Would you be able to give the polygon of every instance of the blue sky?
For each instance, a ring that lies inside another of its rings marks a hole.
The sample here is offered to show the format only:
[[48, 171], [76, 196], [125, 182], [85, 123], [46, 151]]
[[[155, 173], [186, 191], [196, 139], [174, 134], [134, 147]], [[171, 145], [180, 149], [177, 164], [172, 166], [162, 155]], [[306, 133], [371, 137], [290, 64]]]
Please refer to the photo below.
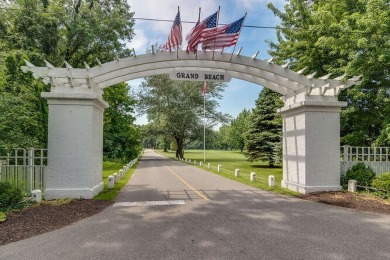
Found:
[[[242, 17], [247, 12], [247, 16], [244, 25], [271, 26], [277, 25], [279, 21], [267, 7], [267, 3], [271, 2], [280, 9], [288, 2], [284, 0], [214, 0], [193, 1], [189, 0], [128, 0], [135, 17], [173, 20], [177, 12], [177, 7], [180, 6], [181, 16], [182, 21], [196, 21], [198, 17], [198, 10], [201, 6], [201, 20], [218, 10], [218, 6], [221, 6], [220, 18], [219, 23], [230, 23]], [[232, 78], [223, 94], [223, 98], [220, 102], [220, 111], [227, 113], [235, 117], [245, 108], [249, 109], [255, 107], [255, 102], [262, 87], [258, 85]], [[146, 21], [137, 20], [134, 28], [136, 35], [132, 41], [126, 45], [130, 48], [134, 48], [138, 55], [145, 53], [148, 43], [156, 43], [163, 44], [167, 39], [172, 23], [168, 22]], [[243, 27], [236, 49], [243, 47], [241, 55], [252, 56], [256, 51], [260, 51], [258, 58], [263, 59], [267, 59], [271, 56], [267, 53], [268, 45], [265, 40], [270, 40], [275, 41], [276, 34], [274, 29], [263, 29], [247, 28]], [[194, 24], [183, 24], [183, 40]], [[128, 82], [135, 91], [143, 79], [138, 79]], [[147, 124], [146, 115], [138, 116], [136, 122], [138, 124]], [[233, 48], [228, 48], [224, 52], [231, 52]]]

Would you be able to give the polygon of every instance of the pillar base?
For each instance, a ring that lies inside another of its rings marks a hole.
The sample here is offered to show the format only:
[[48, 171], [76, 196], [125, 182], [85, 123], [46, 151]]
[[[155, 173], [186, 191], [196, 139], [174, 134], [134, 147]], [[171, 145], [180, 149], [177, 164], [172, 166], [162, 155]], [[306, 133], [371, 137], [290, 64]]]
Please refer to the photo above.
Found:
[[49, 110], [48, 139], [48, 164], [47, 171], [45, 175], [45, 190], [44, 197], [48, 199], [71, 198], [82, 198], [89, 199], [93, 197], [103, 190], [102, 173], [103, 149], [103, 114], [107, 104], [96, 94], [74, 93], [42, 93], [42, 96], [47, 99]]
[[284, 188], [286, 188], [299, 193], [305, 194], [314, 192], [325, 191], [337, 191], [342, 189], [342, 187], [340, 186], [307, 186], [296, 183], [283, 180], [281, 182], [281, 186]]
[[86, 199], [91, 199], [104, 189], [104, 184], [102, 181], [101, 183], [91, 188], [65, 189], [45, 189], [44, 194], [45, 199], [48, 200], [65, 198]]
[[347, 105], [334, 99], [331, 103], [329, 100], [324, 101], [308, 100], [288, 105], [279, 110], [283, 118], [283, 176], [282, 187], [304, 194], [312, 192], [336, 190], [340, 190], [340, 117], [341, 107]]

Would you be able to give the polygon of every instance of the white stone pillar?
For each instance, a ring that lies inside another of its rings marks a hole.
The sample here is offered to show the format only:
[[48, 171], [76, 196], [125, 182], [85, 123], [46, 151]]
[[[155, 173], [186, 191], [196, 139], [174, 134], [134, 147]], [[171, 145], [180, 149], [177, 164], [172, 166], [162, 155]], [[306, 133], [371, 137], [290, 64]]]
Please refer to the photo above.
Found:
[[45, 181], [46, 187], [44, 195], [46, 199], [67, 198], [92, 198], [103, 190], [102, 173], [103, 141], [103, 117], [104, 109], [108, 106], [106, 102], [102, 100], [99, 94], [91, 93], [47, 93], [42, 93], [42, 97], [47, 99], [49, 108], [48, 131], [48, 167]]
[[340, 182], [340, 115], [341, 107], [346, 106], [346, 103], [337, 101], [337, 97], [322, 97], [317, 97], [315, 97], [320, 100], [305, 100], [291, 104], [291, 99], [286, 102], [284, 107], [279, 110], [283, 118], [283, 179], [281, 183], [282, 187], [287, 188], [302, 193], [306, 193], [318, 191], [337, 190], [341, 189]]

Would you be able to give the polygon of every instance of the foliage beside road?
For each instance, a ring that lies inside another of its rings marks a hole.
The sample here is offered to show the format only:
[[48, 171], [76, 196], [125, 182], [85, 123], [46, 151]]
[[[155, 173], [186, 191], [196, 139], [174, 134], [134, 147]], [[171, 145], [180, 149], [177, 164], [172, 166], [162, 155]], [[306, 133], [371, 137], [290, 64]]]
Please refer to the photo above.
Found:
[[[1, 1], [0, 8], [0, 71], [0, 145], [6, 149], [11, 150], [17, 147], [47, 147], [48, 133], [48, 107], [45, 99], [41, 98], [41, 93], [50, 91], [50, 86], [39, 79], [34, 79], [31, 73], [23, 73], [20, 67], [25, 65], [25, 59], [37, 66], [45, 66], [45, 60], [49, 61], [53, 66], [60, 67], [64, 66], [64, 60], [76, 68], [84, 67], [84, 62], [88, 63], [91, 67], [99, 64], [98, 59], [102, 62], [112, 61], [117, 57], [127, 57], [132, 55], [132, 51], [127, 48], [125, 42], [130, 42], [134, 35], [133, 26], [135, 22], [132, 18], [134, 14], [126, 1], [122, 0], [113, 3], [108, 0], [84, 2], [64, 0], [40, 1], [32, 0], [30, 1]], [[131, 157], [139, 152], [140, 146], [140, 140], [138, 128], [133, 124], [135, 119], [131, 114], [135, 105], [135, 101], [131, 94], [130, 88], [125, 82], [104, 90], [104, 99], [110, 104], [104, 115], [104, 156], [108, 159], [121, 159]]]
[[356, 1], [347, 0], [329, 1], [314, 1], [292, 0], [285, 3], [284, 9], [279, 9], [270, 1], [267, 7], [281, 20], [276, 30], [277, 41], [269, 43], [270, 48], [269, 53], [276, 64], [284, 64], [288, 63], [288, 67], [296, 71], [303, 69], [305, 74], [315, 73], [317, 78], [331, 73], [330, 79], [345, 74], [349, 76], [362, 75], [361, 84], [341, 92], [339, 99], [349, 104], [341, 113], [341, 143], [353, 146], [390, 146], [390, 80], [389, 76], [390, 60], [390, 9], [388, 0], [378, 0]]

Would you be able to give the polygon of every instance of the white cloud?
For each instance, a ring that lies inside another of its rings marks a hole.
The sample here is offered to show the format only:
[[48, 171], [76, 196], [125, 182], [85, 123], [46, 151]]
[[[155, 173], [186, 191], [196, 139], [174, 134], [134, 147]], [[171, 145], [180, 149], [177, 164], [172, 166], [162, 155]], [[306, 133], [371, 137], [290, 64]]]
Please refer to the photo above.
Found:
[[[215, 0], [203, 0], [199, 1], [177, 0], [166, 0], [162, 1], [150, 0], [127, 0], [131, 7], [131, 10], [135, 12], [135, 17], [173, 20], [177, 12], [177, 7], [180, 6], [181, 17], [183, 21], [196, 21], [198, 17], [198, 8], [201, 7], [205, 14], [210, 14], [209, 10], [217, 10], [218, 6], [215, 2]], [[156, 31], [168, 34], [172, 24], [169, 22], [142, 22], [138, 20], [135, 22], [146, 24], [151, 27], [148, 28]], [[183, 31], [188, 32], [192, 25], [188, 24], [183, 24]]]
[[[177, 12], [177, 7], [180, 6], [181, 17], [182, 21], [190, 21], [195, 22], [198, 17], [198, 10], [200, 6], [202, 10], [201, 20], [219, 8], [215, 0], [187, 1], [189, 0], [166, 0], [162, 1], [150, 0], [128, 0], [131, 11], [135, 12], [134, 18], [149, 18], [156, 19], [173, 20]], [[129, 46], [136, 45], [140, 52], [144, 53], [148, 42], [153, 43], [157, 42], [162, 44], [167, 40], [172, 23], [170, 22], [161, 22], [136, 20], [135, 31], [137, 34]], [[189, 23], [182, 23], [183, 31], [183, 39], [194, 25]], [[142, 44], [144, 46], [137, 46]], [[136, 51], [138, 50], [134, 47]]]
[[224, 90], [227, 92], [234, 92], [241, 91], [245, 88], [244, 87], [243, 85], [229, 84], [227, 88]]
[[241, 0], [239, 1], [240, 5], [241, 5], [246, 8], [250, 11], [251, 11], [251, 8], [257, 7], [257, 6], [266, 4], [271, 3], [272, 3], [276, 6], [282, 6], [288, 2], [287, 0]]
[[134, 89], [132, 90], [137, 91], [139, 86], [144, 80], [144, 78], [140, 78], [136, 79], [128, 81], [126, 82]]
[[135, 52], [138, 53], [144, 53], [147, 45], [148, 40], [144, 33], [144, 31], [140, 29], [134, 29], [135, 35], [131, 42], [126, 44], [126, 47], [130, 49], [134, 48]]

